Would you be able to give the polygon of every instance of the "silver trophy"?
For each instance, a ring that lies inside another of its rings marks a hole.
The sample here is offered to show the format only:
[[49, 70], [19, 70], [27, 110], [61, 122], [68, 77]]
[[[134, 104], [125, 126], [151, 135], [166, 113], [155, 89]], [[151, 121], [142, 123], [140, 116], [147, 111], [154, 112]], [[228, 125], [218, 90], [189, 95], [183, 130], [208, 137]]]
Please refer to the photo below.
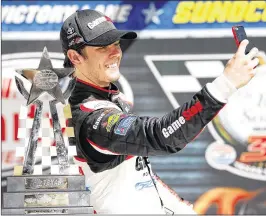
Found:
[[[29, 69], [17, 70], [18, 77], [15, 77], [16, 84], [19, 91], [27, 101], [27, 105], [36, 104], [36, 109], [28, 142], [25, 147], [24, 156], [24, 162], [23, 166], [16, 166], [14, 169], [14, 176], [7, 178], [7, 192], [3, 194], [3, 204], [2, 215], [49, 215], [53, 214], [78, 215], [92, 214], [94, 209], [90, 206], [89, 197], [90, 192], [85, 189], [85, 179], [84, 175], [79, 175], [78, 167], [69, 162], [68, 148], [65, 143], [57, 111], [56, 104], [60, 102], [65, 104], [75, 86], [76, 79], [72, 78], [63, 94], [59, 84], [60, 80], [70, 75], [74, 71], [70, 68], [53, 68], [47, 49], [45, 46], [38, 69]], [[49, 101], [50, 112], [52, 120], [53, 134], [56, 147], [57, 165], [52, 166], [57, 168], [48, 175], [41, 175], [35, 174], [36, 151], [39, 144], [39, 132], [41, 125], [43, 106], [44, 103], [39, 98], [45, 91], [55, 99]], [[30, 92], [27, 91], [22, 80], [19, 76], [22, 76], [31, 82], [31, 87]], [[71, 112], [68, 105], [68, 111], [71, 117]]]

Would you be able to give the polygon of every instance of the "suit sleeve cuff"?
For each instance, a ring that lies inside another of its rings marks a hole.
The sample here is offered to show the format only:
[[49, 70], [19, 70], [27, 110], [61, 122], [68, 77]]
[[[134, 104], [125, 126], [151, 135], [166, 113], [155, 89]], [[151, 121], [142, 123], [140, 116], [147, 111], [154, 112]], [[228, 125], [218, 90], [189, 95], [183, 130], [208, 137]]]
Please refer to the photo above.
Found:
[[208, 83], [206, 86], [210, 94], [217, 100], [223, 103], [227, 103], [227, 102], [229, 98], [233, 93], [237, 91], [237, 89], [222, 73], [220, 76], [215, 79], [212, 83]]

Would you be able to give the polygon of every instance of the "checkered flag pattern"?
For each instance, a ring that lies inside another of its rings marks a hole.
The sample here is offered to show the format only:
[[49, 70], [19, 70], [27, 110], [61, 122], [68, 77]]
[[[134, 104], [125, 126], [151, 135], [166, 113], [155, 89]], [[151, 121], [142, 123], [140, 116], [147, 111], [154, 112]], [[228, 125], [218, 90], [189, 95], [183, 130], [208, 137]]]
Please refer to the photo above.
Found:
[[[52, 119], [48, 117], [43, 117], [41, 120], [41, 126], [39, 132], [39, 138], [35, 155], [35, 162], [33, 175], [50, 174], [55, 175], [59, 174], [59, 166], [57, 158], [56, 146], [54, 140], [54, 134], [52, 124]], [[74, 131], [72, 127], [67, 127], [66, 124], [67, 119], [72, 118], [71, 111], [69, 104], [63, 107], [63, 113], [58, 111], [59, 119], [65, 144], [68, 151], [68, 156], [70, 167], [69, 165], [68, 174], [71, 175], [79, 174], [78, 166], [74, 164], [73, 160], [73, 156], [77, 155], [76, 146], [69, 146], [69, 137], [74, 137]], [[18, 130], [18, 138], [23, 139], [26, 144], [22, 147], [16, 147], [16, 157], [24, 157], [29, 140], [31, 128], [33, 123], [33, 119], [28, 117], [28, 107], [24, 106], [21, 106], [19, 118], [20, 118], [20, 126], [21, 126]], [[16, 166], [14, 169], [14, 175], [22, 175], [23, 166]]]
[[200, 54], [190, 55], [192, 54], [185, 55], [149, 55], [145, 56], [145, 61], [166, 94], [166, 95], [175, 109], [192, 98], [195, 93], [201, 90], [206, 83], [211, 82], [222, 73], [227, 62], [232, 56], [232, 54]]

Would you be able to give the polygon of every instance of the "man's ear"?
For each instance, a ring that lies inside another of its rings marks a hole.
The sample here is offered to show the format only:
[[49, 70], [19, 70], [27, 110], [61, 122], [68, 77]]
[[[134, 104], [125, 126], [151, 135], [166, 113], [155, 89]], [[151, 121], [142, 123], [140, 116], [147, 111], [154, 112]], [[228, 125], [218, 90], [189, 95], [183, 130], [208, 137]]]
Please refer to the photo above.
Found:
[[72, 63], [73, 65], [77, 65], [81, 64], [84, 60], [84, 57], [81, 55], [76, 51], [72, 49], [70, 49], [67, 51], [67, 55], [69, 59]]

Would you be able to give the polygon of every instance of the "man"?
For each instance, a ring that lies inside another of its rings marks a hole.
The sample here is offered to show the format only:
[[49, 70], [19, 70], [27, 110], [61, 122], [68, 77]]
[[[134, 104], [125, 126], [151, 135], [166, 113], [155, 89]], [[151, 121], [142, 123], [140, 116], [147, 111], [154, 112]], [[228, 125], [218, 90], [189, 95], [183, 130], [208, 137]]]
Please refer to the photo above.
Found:
[[97, 213], [150, 214], [195, 214], [193, 206], [184, 201], [152, 172], [148, 156], [173, 154], [179, 151], [195, 138], [223, 107], [229, 98], [237, 89], [246, 84], [254, 75], [254, 68], [258, 63], [256, 56], [258, 49], [254, 48], [245, 56], [245, 51], [248, 41], [243, 41], [235, 55], [229, 61], [223, 73], [211, 83], [209, 83], [187, 103], [160, 118], [153, 117], [139, 116], [131, 112], [132, 104], [127, 101], [112, 82], [117, 81], [120, 75], [119, 67], [122, 55], [119, 43], [120, 40], [136, 38], [136, 33], [117, 30], [110, 19], [102, 14], [93, 10], [82, 10], [71, 15], [63, 24], [60, 35], [63, 49], [66, 57], [64, 67], [75, 67], [74, 75], [77, 79], [77, 84], [69, 100], [73, 113], [72, 123], [75, 129], [76, 144], [80, 152], [74, 161], [82, 168], [80, 172], [85, 174], [88, 186], [91, 191], [91, 203]]

